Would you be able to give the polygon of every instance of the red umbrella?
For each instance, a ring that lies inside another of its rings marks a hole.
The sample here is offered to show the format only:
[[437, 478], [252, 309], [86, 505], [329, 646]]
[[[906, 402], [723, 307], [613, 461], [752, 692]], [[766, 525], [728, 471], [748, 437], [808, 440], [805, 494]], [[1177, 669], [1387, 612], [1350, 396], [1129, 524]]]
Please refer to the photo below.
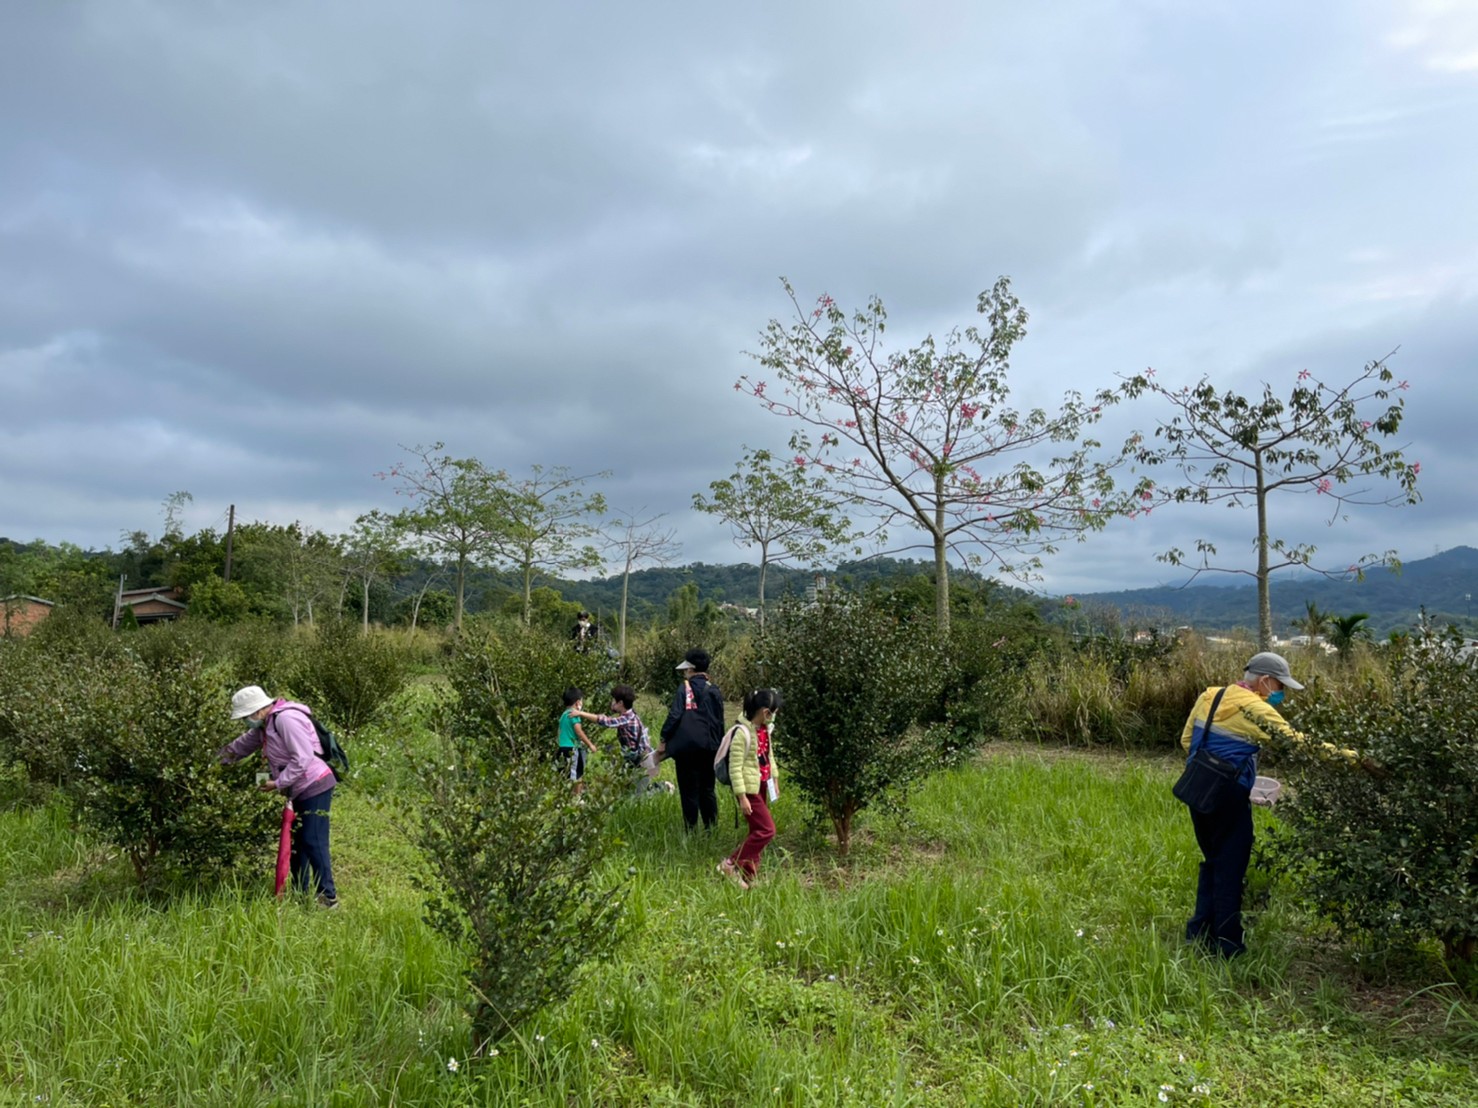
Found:
[[275, 876], [275, 895], [280, 898], [283, 894], [290, 868], [291, 842], [291, 830], [295, 814], [292, 806], [289, 802], [284, 809], [279, 842]]

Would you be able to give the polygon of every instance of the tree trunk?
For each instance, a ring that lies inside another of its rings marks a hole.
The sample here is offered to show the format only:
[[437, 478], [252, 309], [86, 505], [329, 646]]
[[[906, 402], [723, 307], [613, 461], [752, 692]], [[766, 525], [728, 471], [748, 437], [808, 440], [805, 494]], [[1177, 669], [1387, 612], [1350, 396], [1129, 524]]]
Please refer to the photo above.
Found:
[[950, 628], [950, 605], [947, 554], [944, 473], [937, 467], [934, 476], [934, 521], [932, 531], [934, 546], [936, 577], [936, 622], [940, 634], [947, 634]]
[[758, 603], [759, 619], [759, 629], [762, 635], [765, 628], [765, 593], [768, 559], [767, 551], [768, 543], [761, 543], [761, 560], [759, 571]]
[[834, 828], [837, 840], [838, 854], [842, 857], [847, 857], [850, 847], [850, 836], [852, 816], [851, 811], [845, 811], [841, 814], [833, 817]]
[[624, 661], [626, 656], [626, 634], [628, 587], [631, 564], [629, 557], [623, 570], [621, 601], [618, 625], [619, 649], [620, 658]]
[[1254, 451], [1254, 459], [1256, 490], [1257, 548], [1258, 648], [1258, 652], [1272, 650], [1272, 623], [1270, 599], [1270, 576], [1268, 550], [1268, 530], [1265, 479], [1261, 451]]
[[435, 574], [429, 575], [418, 592], [413, 603], [408, 639], [413, 639], [418, 623], [419, 610], [425, 595], [435, 578]]
[[941, 529], [935, 533], [934, 546], [936, 581], [936, 622], [941, 633], [948, 633], [950, 626], [950, 608], [948, 567], [946, 542]]
[[466, 558], [465, 554], [459, 554], [457, 562], [456, 583], [456, 597], [455, 630], [460, 632], [463, 622], [466, 567]]
[[526, 563], [523, 567], [523, 614], [522, 621], [524, 626], [528, 627], [531, 622], [531, 597], [533, 573], [532, 563]]
[[1470, 964], [1478, 952], [1478, 938], [1471, 936], [1443, 936], [1444, 957], [1448, 964], [1454, 966], [1459, 962]]
[[370, 582], [367, 576], [362, 581], [362, 634], [366, 637], [369, 633], [369, 604]]

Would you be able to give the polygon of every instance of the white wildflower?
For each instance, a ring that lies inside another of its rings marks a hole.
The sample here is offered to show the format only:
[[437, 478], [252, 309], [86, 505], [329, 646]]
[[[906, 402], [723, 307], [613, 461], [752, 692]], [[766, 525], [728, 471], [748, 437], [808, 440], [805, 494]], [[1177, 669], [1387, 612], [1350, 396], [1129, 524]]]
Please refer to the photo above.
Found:
[[447, 1061], [447, 1068], [449, 1072], [456, 1073], [459, 1069], [459, 1065], [458, 1061], [454, 1056]]

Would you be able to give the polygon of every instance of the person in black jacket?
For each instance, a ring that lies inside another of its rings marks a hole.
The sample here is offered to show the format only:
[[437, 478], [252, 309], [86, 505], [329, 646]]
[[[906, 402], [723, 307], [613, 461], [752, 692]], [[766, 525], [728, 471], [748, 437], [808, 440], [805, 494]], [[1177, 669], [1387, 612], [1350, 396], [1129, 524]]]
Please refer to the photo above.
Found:
[[723, 734], [725, 709], [721, 692], [708, 678], [709, 656], [706, 651], [696, 648], [688, 651], [683, 662], [675, 668], [684, 675], [660, 732], [662, 742], [658, 749], [658, 757], [674, 760], [682, 813], [688, 830], [695, 830], [700, 814], [706, 829], [713, 827], [718, 817], [713, 760]]

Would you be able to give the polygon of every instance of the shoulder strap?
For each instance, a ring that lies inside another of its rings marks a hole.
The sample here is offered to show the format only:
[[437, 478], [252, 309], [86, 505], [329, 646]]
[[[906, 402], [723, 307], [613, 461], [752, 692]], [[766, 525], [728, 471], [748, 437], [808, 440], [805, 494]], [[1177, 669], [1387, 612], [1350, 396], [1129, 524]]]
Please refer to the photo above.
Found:
[[1226, 686], [1219, 690], [1210, 705], [1204, 726], [1201, 733], [1201, 741], [1197, 741], [1194, 735], [1194, 721], [1193, 725], [1193, 742], [1187, 755], [1194, 755], [1198, 747], [1204, 742], [1204, 738], [1209, 732], [1217, 710], [1224, 694], [1230, 686]]
[[305, 716], [318, 739], [319, 750], [316, 755], [322, 760], [327, 761], [328, 750], [320, 734], [320, 725], [314, 716], [304, 709], [288, 705], [278, 709], [269, 715], [269, 720], [286, 711], [294, 711]]

